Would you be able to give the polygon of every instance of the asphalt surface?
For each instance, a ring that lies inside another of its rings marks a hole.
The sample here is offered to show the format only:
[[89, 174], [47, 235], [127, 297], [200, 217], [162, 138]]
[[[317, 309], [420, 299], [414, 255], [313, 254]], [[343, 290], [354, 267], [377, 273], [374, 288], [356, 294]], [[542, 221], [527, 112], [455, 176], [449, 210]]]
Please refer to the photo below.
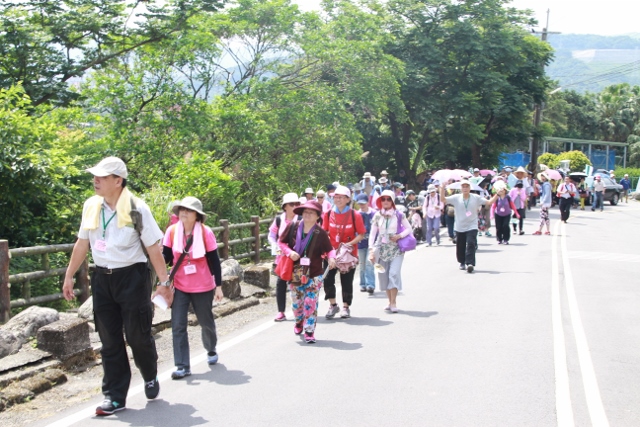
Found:
[[157, 400], [146, 401], [140, 382], [132, 384], [126, 410], [104, 419], [92, 416], [101, 396], [34, 424], [61, 426], [184, 426], [207, 425], [244, 426], [557, 426], [640, 426], [640, 289], [637, 274], [640, 264], [637, 243], [640, 239], [640, 202], [607, 207], [603, 213], [574, 210], [568, 224], [560, 224], [558, 208], [552, 210], [552, 236], [532, 236], [538, 224], [538, 211], [529, 211], [524, 236], [513, 236], [509, 246], [498, 245], [495, 238], [480, 237], [476, 270], [472, 275], [457, 269], [454, 246], [445, 239], [441, 247], [421, 247], [405, 256], [403, 271], [404, 288], [398, 300], [399, 314], [385, 313], [386, 297], [380, 291], [372, 295], [356, 292], [351, 319], [324, 320], [328, 304], [321, 300], [315, 345], [306, 344], [293, 334], [293, 321], [274, 323], [270, 314], [224, 337], [219, 344], [220, 363], [208, 367], [203, 351], [192, 351], [192, 376], [176, 382], [168, 378], [173, 368], [169, 362], [160, 366], [161, 393]]

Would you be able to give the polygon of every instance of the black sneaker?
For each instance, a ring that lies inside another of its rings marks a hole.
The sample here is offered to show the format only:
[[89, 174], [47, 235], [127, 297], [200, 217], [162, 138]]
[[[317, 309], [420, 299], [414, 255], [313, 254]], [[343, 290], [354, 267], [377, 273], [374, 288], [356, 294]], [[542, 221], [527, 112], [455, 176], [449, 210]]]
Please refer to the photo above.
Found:
[[474, 270], [474, 266], [470, 264], [466, 266], [466, 269], [468, 273], [472, 273]]
[[465, 264], [461, 263], [459, 267], [460, 270], [464, 270], [466, 269]]
[[156, 398], [158, 396], [160, 389], [158, 378], [157, 377], [151, 381], [145, 382], [145, 394], [147, 398], [151, 400]]
[[125, 409], [125, 404], [114, 401], [107, 397], [102, 403], [101, 405], [96, 408], [96, 415], [101, 416], [106, 416], [111, 415], [114, 413]]

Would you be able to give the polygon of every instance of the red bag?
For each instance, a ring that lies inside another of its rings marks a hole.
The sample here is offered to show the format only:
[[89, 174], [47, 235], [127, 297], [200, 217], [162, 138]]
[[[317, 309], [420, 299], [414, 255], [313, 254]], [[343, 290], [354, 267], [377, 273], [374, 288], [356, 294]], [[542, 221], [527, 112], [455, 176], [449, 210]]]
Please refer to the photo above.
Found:
[[279, 260], [275, 270], [275, 274], [283, 280], [286, 281], [290, 281], [292, 278], [293, 269], [294, 261], [290, 257], [282, 255]]

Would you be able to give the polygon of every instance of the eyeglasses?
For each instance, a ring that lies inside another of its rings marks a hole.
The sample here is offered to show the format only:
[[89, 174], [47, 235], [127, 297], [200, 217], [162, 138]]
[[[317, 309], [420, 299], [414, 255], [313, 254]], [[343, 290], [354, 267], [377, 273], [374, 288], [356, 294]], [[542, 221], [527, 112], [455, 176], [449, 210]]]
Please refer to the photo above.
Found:
[[385, 202], [386, 201], [391, 201], [393, 200], [389, 197], [381, 197], [381, 199], [380, 197], [381, 201]]
[[316, 198], [321, 199], [325, 198], [323, 197], [325, 196], [319, 196]]
[[295, 207], [300, 206], [300, 205], [299, 201], [298, 203], [288, 203], [285, 205]]

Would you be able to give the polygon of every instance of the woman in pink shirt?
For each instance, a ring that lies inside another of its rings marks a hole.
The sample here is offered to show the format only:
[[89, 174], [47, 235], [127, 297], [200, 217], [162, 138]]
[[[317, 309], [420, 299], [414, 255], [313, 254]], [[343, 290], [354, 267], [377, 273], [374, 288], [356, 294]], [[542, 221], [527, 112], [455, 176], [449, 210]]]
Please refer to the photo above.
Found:
[[[274, 220], [269, 229], [268, 241], [270, 242], [272, 249], [272, 253], [276, 256], [275, 260], [275, 264], [277, 264], [281, 255], [279, 254], [278, 241], [284, 230], [295, 218], [294, 210], [300, 203], [296, 193], [287, 193], [283, 196], [282, 205], [283, 213], [278, 215]], [[286, 302], [287, 282], [279, 277], [276, 282], [276, 299], [278, 312], [273, 321], [280, 322], [286, 320], [285, 311]]]
[[182, 254], [185, 254], [173, 277], [173, 285], [175, 289], [171, 315], [174, 356], [174, 361], [177, 369], [172, 374], [172, 379], [180, 379], [191, 374], [187, 324], [188, 306], [192, 305], [201, 328], [203, 344], [208, 353], [208, 364], [213, 365], [219, 360], [216, 352], [217, 338], [216, 329], [212, 309], [215, 294], [215, 301], [221, 301], [223, 297], [221, 285], [222, 281], [221, 266], [215, 237], [211, 229], [203, 224], [206, 218], [201, 201], [194, 197], [186, 197], [174, 206], [173, 211], [179, 217], [179, 221], [168, 228], [163, 240], [163, 255], [166, 263], [171, 266], [177, 264]]

